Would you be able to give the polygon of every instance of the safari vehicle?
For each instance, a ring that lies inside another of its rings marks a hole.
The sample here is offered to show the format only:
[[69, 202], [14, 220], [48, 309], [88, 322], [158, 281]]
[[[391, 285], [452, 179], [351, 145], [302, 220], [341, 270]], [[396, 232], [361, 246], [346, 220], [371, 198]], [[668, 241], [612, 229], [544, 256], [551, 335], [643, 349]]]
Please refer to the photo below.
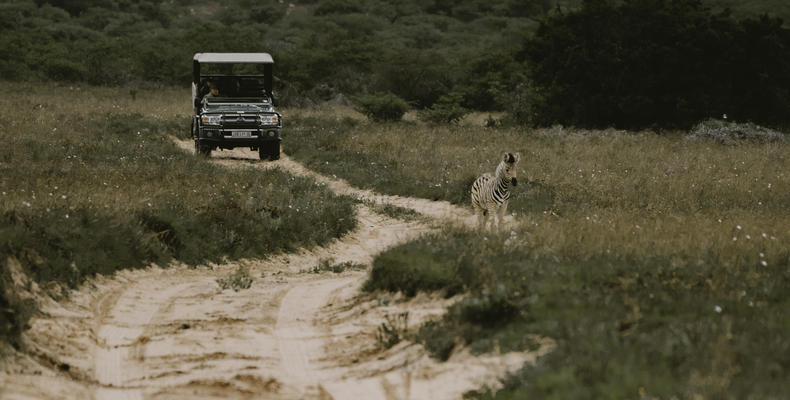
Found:
[[[272, 81], [273, 59], [268, 53], [196, 53], [193, 58], [193, 71], [192, 94], [194, 113], [191, 130], [195, 145], [196, 154], [209, 156], [214, 149], [231, 149], [239, 147], [246, 147], [259, 152], [259, 158], [275, 160], [280, 157], [281, 132], [282, 124], [281, 115], [275, 111], [272, 90]], [[211, 87], [215, 88], [215, 92], [211, 94]]]

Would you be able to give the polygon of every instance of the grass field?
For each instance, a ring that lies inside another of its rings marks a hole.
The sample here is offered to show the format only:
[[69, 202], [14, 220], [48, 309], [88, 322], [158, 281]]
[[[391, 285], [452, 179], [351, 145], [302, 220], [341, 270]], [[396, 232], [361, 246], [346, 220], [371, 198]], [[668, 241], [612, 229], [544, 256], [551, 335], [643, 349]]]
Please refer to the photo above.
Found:
[[535, 334], [555, 339], [557, 350], [508, 378], [502, 391], [470, 393], [471, 398], [519, 399], [524, 398], [729, 398], [780, 399], [790, 393], [790, 298], [790, 250], [790, 184], [788, 148], [783, 142], [724, 145], [714, 140], [689, 140], [684, 132], [585, 131], [558, 127], [539, 130], [516, 128], [485, 129], [479, 123], [437, 128], [414, 122], [373, 126], [349, 112], [332, 112], [324, 116], [308, 113], [293, 116], [285, 151], [312, 168], [382, 192], [445, 200], [469, 206], [468, 187], [475, 175], [493, 171], [503, 151], [521, 151], [520, 178], [509, 207], [516, 221], [497, 234], [451, 227], [387, 251], [376, 258], [366, 290], [436, 291], [467, 294], [464, 300], [450, 309], [444, 319], [423, 325], [415, 335], [439, 358], [447, 357], [458, 340], [477, 351], [530, 349]]
[[[163, 265], [175, 259], [192, 265], [250, 257], [261, 258], [274, 253], [326, 243], [355, 227], [353, 199], [336, 196], [307, 178], [297, 178], [279, 170], [223, 169], [175, 147], [171, 136], [185, 137], [189, 131], [189, 91], [184, 89], [140, 90], [133, 97], [129, 90], [32, 84], [5, 83], [11, 94], [0, 100], [0, 136], [7, 149], [0, 156], [0, 255], [4, 264], [12, 257], [20, 261], [26, 274], [43, 286], [68, 288], [95, 274], [111, 274], [118, 269], [142, 267], [154, 262]], [[5, 266], [0, 273], [0, 339], [15, 341], [34, 305], [17, 297], [11, 272]]]
[[[519, 180], [509, 207], [515, 220], [499, 233], [480, 232], [451, 226], [380, 254], [375, 261], [365, 290], [466, 294], [442, 319], [425, 324], [412, 333], [439, 359], [447, 357], [459, 341], [477, 351], [531, 349], [536, 335], [553, 338], [557, 345], [553, 352], [507, 378], [503, 390], [468, 393], [470, 398], [729, 398], [780, 399], [790, 392], [790, 299], [790, 193], [788, 146], [782, 142], [722, 144], [713, 140], [689, 140], [683, 132], [631, 132], [564, 129], [482, 128], [484, 115], [452, 127], [423, 125], [412, 118], [397, 124], [370, 124], [350, 110], [285, 111], [284, 152], [313, 169], [380, 192], [444, 200], [468, 206], [468, 185], [481, 173], [493, 171], [503, 151], [520, 151]], [[14, 95], [0, 99], [0, 133], [8, 150], [0, 155], [0, 247], [4, 261], [17, 257], [30, 278], [51, 287], [75, 285], [89, 275], [177, 260], [197, 264], [229, 258], [255, 257], [322, 243], [353, 228], [353, 200], [333, 195], [311, 182], [280, 172], [221, 169], [174, 147], [169, 135], [186, 136], [189, 108], [184, 90], [138, 91], [6, 83]], [[16, 297], [8, 267], [0, 270], [0, 337], [14, 342], [33, 306]], [[406, 218], [418, 218], [406, 209], [386, 209], [381, 212]]]

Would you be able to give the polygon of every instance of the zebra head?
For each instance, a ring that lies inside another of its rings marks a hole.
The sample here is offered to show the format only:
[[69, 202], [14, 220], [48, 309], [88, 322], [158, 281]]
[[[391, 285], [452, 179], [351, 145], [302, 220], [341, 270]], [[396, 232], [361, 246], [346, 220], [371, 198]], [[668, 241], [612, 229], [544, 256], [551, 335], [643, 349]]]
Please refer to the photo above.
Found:
[[517, 186], [517, 170], [516, 166], [520, 159], [520, 153], [505, 153], [501, 165], [503, 175], [502, 178], [509, 181], [513, 186]]

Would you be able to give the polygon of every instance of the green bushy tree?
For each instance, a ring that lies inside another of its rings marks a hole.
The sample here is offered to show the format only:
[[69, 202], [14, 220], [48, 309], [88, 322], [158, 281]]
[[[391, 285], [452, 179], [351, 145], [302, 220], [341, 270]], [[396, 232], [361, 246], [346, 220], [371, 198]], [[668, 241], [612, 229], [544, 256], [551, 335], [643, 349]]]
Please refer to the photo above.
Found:
[[684, 127], [702, 119], [726, 113], [740, 119], [750, 119], [756, 122], [777, 123], [787, 113], [776, 113], [790, 106], [790, 35], [778, 20], [767, 18], [738, 22], [726, 12], [714, 14], [699, 1], [631, 0], [618, 4], [605, 0], [587, 0], [579, 11], [555, 14], [541, 25], [535, 36], [528, 40], [521, 55], [530, 66], [533, 87], [540, 97], [525, 114], [534, 115], [533, 123], [544, 125], [559, 123], [593, 127], [617, 126], [627, 128], [638, 128], [655, 125]]
[[465, 108], [461, 105], [462, 101], [461, 95], [457, 93], [451, 93], [451, 94], [440, 97], [438, 101], [429, 108], [419, 113], [419, 116], [421, 120], [431, 123], [440, 124], [451, 124], [458, 123], [463, 117], [469, 113], [469, 110]]
[[399, 121], [410, 107], [406, 101], [391, 93], [380, 94], [364, 96], [357, 99], [358, 110], [372, 120], [381, 122], [388, 121]]

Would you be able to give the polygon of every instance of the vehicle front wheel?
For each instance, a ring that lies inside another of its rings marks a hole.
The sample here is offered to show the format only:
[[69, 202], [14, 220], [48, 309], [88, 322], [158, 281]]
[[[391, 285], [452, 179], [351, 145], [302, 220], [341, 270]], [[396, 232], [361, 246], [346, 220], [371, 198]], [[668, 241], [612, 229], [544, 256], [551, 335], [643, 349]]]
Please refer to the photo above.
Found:
[[198, 155], [206, 157], [210, 157], [212, 151], [212, 147], [205, 145], [201, 145], [196, 139], [195, 144], [195, 154]]
[[259, 147], [259, 156], [260, 160], [264, 160], [268, 159], [274, 161], [280, 158], [280, 142], [273, 142], [271, 143], [266, 143]]

